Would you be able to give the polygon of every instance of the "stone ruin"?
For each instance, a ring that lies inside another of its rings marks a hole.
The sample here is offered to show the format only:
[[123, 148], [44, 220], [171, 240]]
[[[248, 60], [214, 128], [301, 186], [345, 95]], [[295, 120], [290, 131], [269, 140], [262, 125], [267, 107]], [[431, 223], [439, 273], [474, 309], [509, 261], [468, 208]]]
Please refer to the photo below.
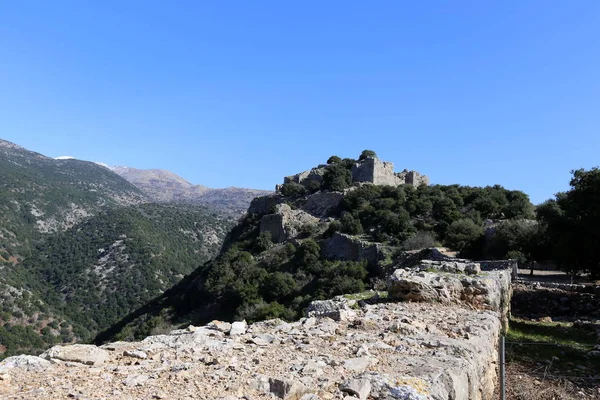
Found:
[[[398, 186], [406, 184], [416, 187], [423, 185], [429, 185], [429, 178], [416, 171], [404, 170], [398, 173], [394, 172], [394, 164], [391, 162], [385, 162], [373, 157], [368, 157], [355, 163], [352, 168], [352, 175], [353, 183], [371, 183], [377, 185], [383, 185]], [[284, 183], [296, 183], [306, 186], [311, 182], [322, 183], [326, 168], [326, 166], [319, 166], [319, 167], [290, 176], [284, 178]], [[280, 185], [276, 185], [276, 190], [280, 190]]]
[[509, 270], [482, 272], [477, 262], [422, 260], [418, 265], [396, 269], [387, 279], [387, 292], [367, 292], [310, 303], [305, 317], [292, 323], [277, 319], [254, 323], [214, 321], [204, 326], [191, 326], [134, 342], [116, 342], [97, 347], [92, 345], [57, 345], [40, 356], [12, 356], [0, 363], [0, 397], [36, 399], [65, 398], [172, 399], [188, 398], [226, 400], [259, 399], [310, 400], [340, 399], [381, 400], [492, 400], [497, 377], [498, 343], [511, 294]]

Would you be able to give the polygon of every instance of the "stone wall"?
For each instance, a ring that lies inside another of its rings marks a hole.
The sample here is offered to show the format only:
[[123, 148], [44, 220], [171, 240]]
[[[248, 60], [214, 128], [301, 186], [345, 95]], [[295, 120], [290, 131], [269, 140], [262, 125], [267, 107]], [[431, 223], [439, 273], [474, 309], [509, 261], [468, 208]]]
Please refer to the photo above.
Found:
[[390, 162], [384, 162], [376, 158], [370, 158], [360, 161], [353, 166], [352, 169], [353, 182], [369, 182], [378, 185], [385, 185], [396, 186], [406, 183], [398, 178], [394, 172], [394, 164]]
[[[117, 342], [100, 346], [57, 346], [40, 357], [30, 356], [11, 357], [0, 363], [0, 397], [36, 399], [73, 398], [173, 399], [178, 398], [202, 398], [222, 400], [260, 399], [309, 400], [339, 399], [468, 400], [492, 400], [497, 375], [497, 344], [501, 330], [500, 313], [492, 307], [481, 307], [469, 296], [467, 305], [457, 298], [453, 302], [359, 301], [343, 296], [309, 306], [310, 317], [290, 323], [275, 319], [247, 325], [245, 321], [229, 322], [215, 321], [203, 327], [191, 326], [135, 342]], [[497, 292], [479, 293], [490, 299], [489, 304], [498, 304]], [[450, 286], [437, 285], [433, 288], [441, 293]], [[493, 281], [495, 272], [487, 278]]]
[[366, 261], [371, 265], [377, 264], [377, 261], [383, 257], [381, 253], [381, 244], [362, 240], [358, 237], [342, 233], [336, 232], [331, 238], [326, 241], [322, 249], [324, 257], [328, 259], [351, 261]]
[[274, 214], [268, 214], [263, 216], [260, 223], [260, 233], [269, 232], [274, 243], [279, 243], [297, 236], [300, 232], [303, 226], [307, 224], [317, 224], [320, 220], [301, 210], [293, 210], [288, 204], [279, 204], [275, 206]]

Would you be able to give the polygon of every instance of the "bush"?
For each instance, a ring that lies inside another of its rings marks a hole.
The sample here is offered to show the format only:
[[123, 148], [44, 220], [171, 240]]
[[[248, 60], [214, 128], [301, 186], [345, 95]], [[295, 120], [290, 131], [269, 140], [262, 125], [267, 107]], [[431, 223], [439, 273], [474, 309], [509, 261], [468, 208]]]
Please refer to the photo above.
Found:
[[461, 252], [478, 240], [483, 234], [483, 228], [477, 225], [470, 219], [461, 219], [450, 224], [446, 234], [446, 245], [455, 250]]
[[281, 186], [280, 191], [283, 196], [290, 197], [296, 197], [304, 195], [306, 193], [306, 189], [303, 185], [293, 182], [288, 182], [290, 183], [285, 183]]
[[428, 232], [419, 231], [414, 235], [405, 240], [402, 244], [402, 250], [418, 250], [426, 248], [435, 247], [437, 244], [432, 234]]
[[342, 191], [347, 188], [351, 186], [352, 182], [352, 175], [351, 171], [340, 164], [332, 164], [327, 167], [324, 174], [323, 178], [323, 182], [324, 188], [329, 190], [336, 191]]

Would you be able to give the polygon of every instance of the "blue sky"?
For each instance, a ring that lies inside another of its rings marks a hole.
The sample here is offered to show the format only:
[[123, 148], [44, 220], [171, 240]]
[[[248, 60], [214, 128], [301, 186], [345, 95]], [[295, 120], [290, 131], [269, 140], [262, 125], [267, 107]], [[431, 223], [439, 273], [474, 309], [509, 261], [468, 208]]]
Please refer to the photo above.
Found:
[[567, 188], [571, 169], [600, 165], [600, 1], [553, 1], [302, 1], [211, 1], [32, 1], [0, 2], [0, 137], [51, 156], [68, 155], [115, 165], [168, 169], [195, 183], [213, 187], [236, 186], [272, 189], [285, 176], [324, 162], [331, 154], [354, 158], [365, 148], [375, 150], [382, 159], [395, 162], [397, 170], [414, 169], [429, 175], [433, 184], [498, 185], [527, 192], [536, 204]]

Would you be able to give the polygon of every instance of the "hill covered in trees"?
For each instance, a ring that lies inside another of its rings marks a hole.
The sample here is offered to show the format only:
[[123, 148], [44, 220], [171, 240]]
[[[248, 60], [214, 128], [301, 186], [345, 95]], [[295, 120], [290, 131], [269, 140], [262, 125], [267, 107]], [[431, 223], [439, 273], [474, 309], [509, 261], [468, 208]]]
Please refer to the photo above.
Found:
[[[377, 287], [383, 273], [397, 262], [403, 251], [444, 244], [464, 252], [486, 256], [490, 250], [485, 240], [485, 222], [500, 218], [512, 221], [522, 221], [533, 218], [533, 207], [526, 194], [496, 186], [481, 188], [458, 186], [400, 184], [396, 186], [377, 185], [366, 182], [356, 182], [353, 175], [360, 163], [376, 155], [363, 153], [358, 160], [331, 157], [326, 164], [286, 181], [275, 195], [256, 199], [245, 216], [231, 232], [219, 256], [197, 269], [160, 297], [139, 309], [97, 337], [97, 341], [137, 338], [188, 323], [201, 324], [215, 318], [257, 320], [268, 318], [296, 319], [310, 301]], [[505, 249], [492, 256], [505, 257], [511, 249]]]
[[12, 143], [0, 140], [0, 356], [38, 351], [54, 343], [87, 340], [131, 311], [162, 293], [199, 265], [217, 254], [233, 221], [216, 210], [198, 206], [151, 204], [140, 190], [107, 168], [92, 163], [72, 159], [56, 160], [22, 148]]

